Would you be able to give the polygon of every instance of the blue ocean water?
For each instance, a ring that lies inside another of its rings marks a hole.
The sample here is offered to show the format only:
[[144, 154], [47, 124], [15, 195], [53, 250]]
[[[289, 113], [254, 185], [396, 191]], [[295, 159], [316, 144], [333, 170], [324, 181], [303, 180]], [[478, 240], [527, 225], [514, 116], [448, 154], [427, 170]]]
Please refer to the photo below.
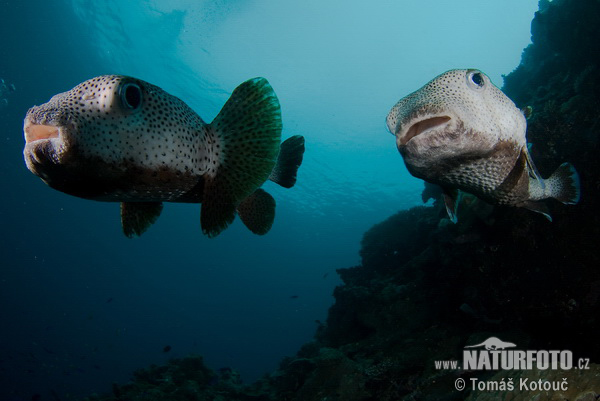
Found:
[[[126, 382], [134, 369], [194, 353], [202, 355], [210, 368], [233, 366], [247, 383], [274, 369], [282, 356], [294, 354], [301, 345], [311, 340], [319, 320], [324, 321], [333, 289], [339, 282], [334, 269], [357, 265], [360, 237], [370, 226], [396, 212], [421, 203], [422, 182], [409, 175], [384, 124], [387, 112], [396, 101], [441, 72], [453, 68], [479, 67], [497, 84], [518, 65], [522, 49], [530, 42], [530, 23], [538, 2], [533, 0], [437, 2], [417, 0], [371, 2], [258, 0], [254, 1], [76, 0], [48, 2], [3, 1], [0, 5], [0, 78], [16, 86], [0, 109], [0, 164], [4, 185], [0, 209], [2, 259], [0, 273], [0, 400], [25, 400], [37, 393], [49, 397], [53, 391], [63, 399], [109, 390], [112, 382]], [[127, 239], [121, 234], [118, 205], [82, 200], [52, 190], [24, 168], [22, 123], [27, 109], [91, 77], [110, 73], [131, 75], [153, 83], [184, 100], [207, 121], [212, 120], [237, 84], [257, 75], [268, 78], [281, 101], [284, 126], [283, 137], [305, 135], [307, 149], [296, 187], [287, 191], [267, 182], [266, 188], [278, 202], [274, 228], [264, 237], [253, 236], [238, 220], [215, 240], [204, 237], [199, 228], [199, 205], [167, 204], [158, 222], [139, 239]]]

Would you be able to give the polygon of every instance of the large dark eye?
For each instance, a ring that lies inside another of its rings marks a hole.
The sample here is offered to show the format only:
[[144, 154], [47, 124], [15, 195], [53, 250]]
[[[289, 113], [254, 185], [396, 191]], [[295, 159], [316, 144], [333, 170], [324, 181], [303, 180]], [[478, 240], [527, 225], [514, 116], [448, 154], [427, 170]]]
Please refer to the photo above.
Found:
[[476, 70], [469, 70], [467, 73], [467, 82], [470, 87], [474, 89], [480, 89], [484, 87], [485, 85], [485, 80], [483, 75], [480, 71]]
[[122, 105], [126, 109], [133, 110], [137, 110], [141, 106], [142, 102], [142, 91], [139, 85], [135, 83], [127, 83], [122, 85], [120, 89], [120, 96]]

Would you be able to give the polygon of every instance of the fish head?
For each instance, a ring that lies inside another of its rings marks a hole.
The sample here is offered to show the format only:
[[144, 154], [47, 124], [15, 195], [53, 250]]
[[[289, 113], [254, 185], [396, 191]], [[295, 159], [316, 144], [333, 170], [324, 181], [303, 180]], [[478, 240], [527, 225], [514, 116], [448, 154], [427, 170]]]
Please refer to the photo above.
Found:
[[[24, 156], [28, 169], [52, 187], [72, 195], [90, 198], [102, 197], [102, 193], [109, 191], [108, 186], [125, 185], [132, 172], [159, 167], [172, 161], [172, 152], [165, 152], [166, 148], [173, 149], [173, 136], [186, 137], [191, 136], [192, 125], [201, 120], [185, 103], [156, 86], [135, 78], [117, 75], [106, 75], [87, 80], [69, 91], [55, 95], [47, 103], [30, 108], [24, 120], [24, 135], [25, 139]], [[194, 156], [189, 146], [181, 158], [191, 160]]]
[[445, 72], [432, 80], [420, 89], [403, 98], [392, 108], [387, 117], [387, 126], [390, 132], [396, 136], [396, 144], [410, 172], [419, 178], [428, 179], [434, 170], [443, 175], [443, 169], [458, 161], [486, 157], [500, 142], [525, 143], [525, 135], [526, 123], [523, 115], [510, 99], [496, 87], [483, 72], [473, 69], [463, 69]]

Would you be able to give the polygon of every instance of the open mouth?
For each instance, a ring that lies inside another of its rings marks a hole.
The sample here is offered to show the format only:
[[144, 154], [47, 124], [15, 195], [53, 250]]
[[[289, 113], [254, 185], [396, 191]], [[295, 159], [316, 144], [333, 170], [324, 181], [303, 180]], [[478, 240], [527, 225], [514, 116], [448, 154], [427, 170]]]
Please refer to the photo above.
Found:
[[451, 117], [445, 116], [440, 116], [438, 117], [434, 117], [419, 121], [410, 126], [406, 133], [402, 137], [400, 141], [400, 145], [405, 145], [413, 138], [423, 133], [430, 131], [435, 128], [445, 124], [451, 119]]
[[60, 132], [58, 127], [49, 125], [29, 124], [24, 128], [25, 134], [25, 139], [26, 143], [29, 143], [41, 140], [54, 138], [58, 138]]

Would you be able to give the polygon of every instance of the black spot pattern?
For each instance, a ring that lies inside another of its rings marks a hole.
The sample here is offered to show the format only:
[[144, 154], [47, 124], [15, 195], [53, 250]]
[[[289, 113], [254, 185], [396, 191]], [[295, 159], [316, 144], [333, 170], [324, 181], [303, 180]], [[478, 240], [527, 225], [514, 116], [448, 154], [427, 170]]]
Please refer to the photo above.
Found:
[[[56, 95], [46, 104], [29, 109], [25, 124], [59, 127], [59, 135], [31, 141], [24, 151], [30, 169], [52, 187], [67, 193], [89, 199], [123, 202], [125, 235], [141, 234], [152, 221], [137, 203], [157, 203], [165, 201], [202, 202], [202, 229], [208, 236], [215, 236], [234, 219], [236, 207], [268, 179], [277, 158], [282, 127], [279, 102], [269, 83], [263, 78], [252, 79], [240, 85], [233, 93], [213, 123], [208, 126], [184, 102], [149, 83], [127, 76], [108, 75], [89, 79], [67, 92]], [[35, 132], [46, 132], [46, 127], [34, 127]]]
[[264, 235], [271, 229], [275, 216], [275, 201], [273, 197], [265, 191], [259, 188], [247, 198], [243, 200], [237, 208], [238, 215], [249, 230], [258, 235]]
[[[521, 203], [529, 197], [528, 188], [527, 169], [515, 169], [516, 163], [526, 146], [526, 120], [511, 100], [494, 85], [485, 74], [477, 70], [451, 70], [438, 76], [416, 91], [403, 98], [392, 108], [387, 117], [388, 130], [396, 136], [398, 148], [411, 175], [445, 187], [461, 189], [494, 203], [513, 204]], [[510, 172], [514, 175], [507, 181]], [[522, 175], [513, 178], [518, 172]]]
[[[84, 82], [67, 92], [57, 95], [44, 105], [31, 109], [27, 116], [33, 123], [63, 126], [62, 147], [59, 163], [71, 163], [75, 160], [101, 160], [106, 163], [122, 166], [123, 173], [129, 176], [132, 192], [138, 194], [142, 191], [147, 194], [148, 200], [167, 201], [175, 199], [190, 188], [178, 186], [177, 175], [202, 175], [204, 168], [201, 164], [203, 120], [183, 102], [154, 85], [131, 77], [111, 75], [94, 78]], [[162, 170], [169, 169], [173, 178], [168, 182], [157, 181], [155, 188], [148, 188], [147, 183], [140, 189], [137, 184], [142, 178], [135, 175], [135, 171]], [[130, 92], [133, 88], [140, 92]], [[186, 186], [190, 180], [186, 178]], [[136, 103], [134, 108], [131, 102]]]

